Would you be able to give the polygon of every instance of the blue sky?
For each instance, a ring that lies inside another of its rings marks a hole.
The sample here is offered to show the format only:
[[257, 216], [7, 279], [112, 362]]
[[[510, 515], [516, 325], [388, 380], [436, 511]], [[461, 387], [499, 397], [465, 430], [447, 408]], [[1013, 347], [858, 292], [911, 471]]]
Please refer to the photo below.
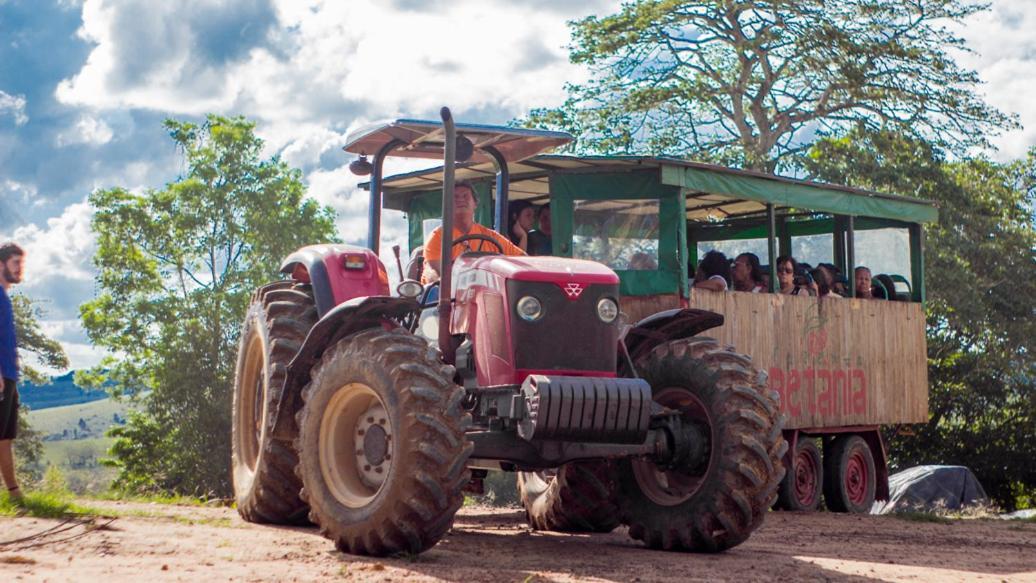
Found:
[[[501, 123], [536, 107], [560, 103], [565, 82], [585, 78], [585, 72], [567, 62], [568, 20], [613, 11], [618, 1], [481, 0], [328, 0], [186, 0], [175, 2], [88, 0], [0, 0], [0, 240], [14, 238], [30, 250], [23, 292], [44, 301], [46, 330], [65, 344], [75, 367], [90, 366], [101, 356], [88, 343], [77, 321], [78, 305], [93, 295], [91, 214], [84, 200], [91, 190], [119, 185], [133, 189], [160, 188], [181, 170], [178, 154], [160, 124], [165, 117], [196, 119], [208, 112], [246, 115], [256, 120], [269, 154], [278, 153], [305, 173], [311, 196], [337, 209], [342, 238], [359, 243], [365, 236], [366, 201], [346, 168], [350, 159], [339, 150], [349, 129], [377, 119], [400, 116], [433, 118], [440, 105], [449, 104], [462, 121]], [[1023, 155], [1036, 139], [1036, 1], [993, 0], [993, 10], [974, 19], [962, 32], [976, 53], [961, 56], [963, 64], [979, 70], [989, 102], [1018, 115], [1026, 128], [998, 138], [996, 158], [1007, 159]], [[401, 218], [394, 216], [383, 229], [386, 242], [404, 241]], [[413, 167], [390, 162], [389, 173]]]

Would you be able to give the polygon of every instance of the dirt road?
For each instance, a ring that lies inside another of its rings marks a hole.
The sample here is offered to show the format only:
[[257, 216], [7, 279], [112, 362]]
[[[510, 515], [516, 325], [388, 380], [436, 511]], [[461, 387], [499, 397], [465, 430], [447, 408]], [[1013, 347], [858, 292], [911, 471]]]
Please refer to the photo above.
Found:
[[[34, 541], [0, 545], [0, 581], [221, 581], [307, 581], [330, 579], [357, 581], [484, 581], [498, 583], [513, 581], [753, 581], [757, 580], [1036, 581], [1036, 524], [985, 520], [957, 521], [951, 524], [906, 521], [898, 518], [823, 514], [803, 515], [772, 513], [748, 542], [722, 555], [690, 555], [646, 550], [627, 538], [624, 528], [607, 535], [568, 535], [534, 532], [527, 529], [520, 511], [478, 507], [462, 509], [452, 532], [436, 548], [416, 558], [374, 559], [342, 555], [312, 529], [247, 525], [230, 509], [90, 502], [119, 517], [105, 528], [89, 530], [82, 524]], [[27, 537], [59, 525], [62, 521], [24, 518], [0, 518], [0, 542]]]

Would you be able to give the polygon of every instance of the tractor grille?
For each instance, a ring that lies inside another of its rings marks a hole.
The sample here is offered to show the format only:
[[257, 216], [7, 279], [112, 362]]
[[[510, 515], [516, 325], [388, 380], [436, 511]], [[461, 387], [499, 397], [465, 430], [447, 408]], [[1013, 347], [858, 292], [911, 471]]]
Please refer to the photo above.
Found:
[[[519, 281], [507, 281], [507, 293], [514, 351], [516, 369], [547, 371], [616, 371], [618, 320], [607, 325], [598, 318], [596, 305], [599, 299], [609, 297], [618, 302], [618, 285], [588, 284], [576, 300], [570, 300], [563, 289], [556, 283]], [[544, 314], [537, 322], [527, 322], [517, 315], [515, 305], [520, 298], [529, 295], [536, 297], [542, 303]]]

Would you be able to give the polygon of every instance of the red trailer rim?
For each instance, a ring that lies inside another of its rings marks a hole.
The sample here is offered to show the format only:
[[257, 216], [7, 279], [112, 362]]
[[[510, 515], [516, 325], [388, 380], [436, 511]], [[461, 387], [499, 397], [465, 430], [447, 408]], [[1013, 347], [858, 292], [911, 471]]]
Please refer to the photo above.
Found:
[[847, 497], [852, 504], [859, 506], [865, 503], [867, 498], [868, 484], [870, 479], [865, 458], [864, 453], [855, 448], [847, 462], [844, 480]]
[[815, 467], [814, 461], [814, 457], [805, 450], [802, 450], [797, 453], [794, 463], [795, 481], [794, 485], [796, 498], [801, 505], [807, 507], [813, 505], [816, 500], [818, 494], [817, 489], [817, 484], [818, 468]]

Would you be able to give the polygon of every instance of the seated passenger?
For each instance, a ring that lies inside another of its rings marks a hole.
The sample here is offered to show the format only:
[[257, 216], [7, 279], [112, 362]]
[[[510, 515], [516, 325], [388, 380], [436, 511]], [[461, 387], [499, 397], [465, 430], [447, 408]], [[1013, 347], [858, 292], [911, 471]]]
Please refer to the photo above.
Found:
[[875, 299], [872, 288], [872, 275], [870, 269], [864, 266], [859, 266], [855, 268], [854, 274], [855, 294], [856, 298], [865, 299]]
[[836, 266], [830, 263], [820, 263], [817, 268], [824, 270], [829, 283], [829, 287], [832, 292], [839, 297], [845, 297], [848, 293], [844, 283], [845, 279], [842, 275], [841, 270]]
[[637, 252], [632, 255], [627, 267], [628, 270], [657, 270], [657, 262], [649, 254], [642, 252]]
[[521, 200], [516, 200], [509, 203], [508, 220], [508, 236], [513, 243], [524, 251], [528, 251], [528, 235], [533, 225], [535, 209], [529, 201]]
[[[485, 240], [471, 240], [454, 245], [450, 256], [455, 259], [464, 252], [470, 251], [495, 253], [501, 250], [507, 256], [520, 256], [525, 255], [524, 251], [510, 242], [507, 238], [494, 231], [474, 222], [474, 214], [477, 203], [477, 196], [469, 182], [457, 182], [454, 191], [454, 214], [453, 239], [455, 240], [465, 235], [481, 235], [491, 238], [499, 244], [500, 248]], [[431, 283], [439, 280], [441, 267], [442, 226], [434, 230], [424, 246], [424, 270], [422, 274], [422, 283]]]
[[818, 267], [810, 272], [816, 287], [816, 292], [817, 296], [825, 298], [840, 298], [842, 297], [833, 291], [833, 276], [830, 270], [825, 267], [825, 264], [820, 264]]
[[802, 267], [798, 263], [795, 258], [790, 256], [782, 256], [777, 258], [778, 293], [788, 295], [813, 295], [813, 292], [809, 285], [812, 280], [807, 273], [803, 273]]
[[768, 288], [764, 284], [764, 277], [758, 257], [752, 253], [742, 253], [736, 257], [733, 264], [732, 277], [735, 291], [741, 291], [755, 293], [765, 292]]
[[722, 252], [712, 250], [705, 254], [698, 264], [694, 279], [693, 288], [714, 291], [727, 291], [729, 287], [727, 282], [731, 278], [730, 271], [730, 262]]
[[540, 206], [537, 213], [538, 228], [529, 232], [528, 237], [528, 245], [527, 252], [531, 255], [552, 255], [552, 235], [550, 203]]

